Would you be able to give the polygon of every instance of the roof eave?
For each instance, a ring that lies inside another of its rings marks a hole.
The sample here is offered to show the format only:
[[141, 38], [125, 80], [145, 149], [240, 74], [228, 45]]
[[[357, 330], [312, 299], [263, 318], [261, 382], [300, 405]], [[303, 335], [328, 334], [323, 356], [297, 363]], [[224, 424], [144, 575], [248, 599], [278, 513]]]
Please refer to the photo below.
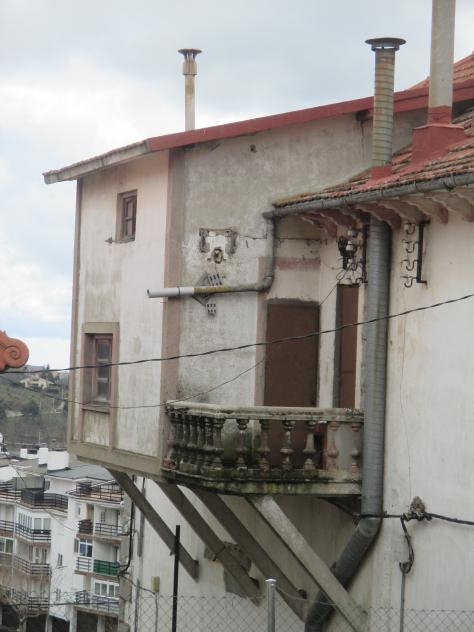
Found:
[[425, 193], [437, 190], [445, 190], [450, 191], [457, 186], [465, 186], [474, 184], [474, 172], [455, 174], [443, 176], [426, 181], [415, 181], [401, 185], [388, 187], [384, 186], [366, 191], [360, 191], [341, 196], [302, 201], [280, 206], [274, 202], [275, 209], [264, 213], [264, 217], [277, 218], [294, 215], [309, 213], [317, 211], [334, 209], [355, 204], [372, 203], [385, 199], [399, 198], [407, 195]]
[[46, 184], [75, 180], [86, 175], [89, 175], [102, 169], [126, 162], [135, 158], [146, 155], [152, 151], [149, 147], [147, 141], [141, 141], [141, 142], [121, 148], [82, 162], [60, 169], [43, 173], [44, 180]]

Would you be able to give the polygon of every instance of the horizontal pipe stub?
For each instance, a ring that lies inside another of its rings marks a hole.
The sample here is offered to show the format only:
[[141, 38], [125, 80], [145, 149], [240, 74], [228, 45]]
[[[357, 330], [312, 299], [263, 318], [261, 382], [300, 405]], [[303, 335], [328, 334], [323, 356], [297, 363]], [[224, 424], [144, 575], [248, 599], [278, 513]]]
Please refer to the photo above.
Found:
[[387, 37], [380, 37], [378, 38], [374, 38], [368, 39], [364, 42], [370, 45], [373, 51], [389, 49], [396, 51], [407, 41], [401, 38]]

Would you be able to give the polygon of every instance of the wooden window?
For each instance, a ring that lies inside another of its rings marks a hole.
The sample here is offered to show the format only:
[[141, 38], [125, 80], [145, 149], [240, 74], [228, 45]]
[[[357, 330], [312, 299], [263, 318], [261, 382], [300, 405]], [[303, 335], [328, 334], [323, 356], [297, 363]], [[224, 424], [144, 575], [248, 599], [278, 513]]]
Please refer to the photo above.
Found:
[[130, 192], [118, 194], [118, 228], [117, 241], [130, 241], [135, 239], [137, 206], [137, 191], [132, 191]]
[[110, 365], [112, 361], [112, 335], [93, 335], [93, 355], [91, 364], [94, 365], [92, 376], [92, 401], [98, 403], [109, 403], [111, 391], [111, 378], [112, 368]]
[[[335, 394], [334, 401], [336, 406], [346, 408], [354, 408], [356, 399], [357, 342], [358, 327], [347, 327], [339, 332], [336, 338], [335, 375]], [[338, 289], [338, 317], [337, 322], [338, 326], [342, 326], [357, 322], [358, 316], [358, 286], [340, 285]]]

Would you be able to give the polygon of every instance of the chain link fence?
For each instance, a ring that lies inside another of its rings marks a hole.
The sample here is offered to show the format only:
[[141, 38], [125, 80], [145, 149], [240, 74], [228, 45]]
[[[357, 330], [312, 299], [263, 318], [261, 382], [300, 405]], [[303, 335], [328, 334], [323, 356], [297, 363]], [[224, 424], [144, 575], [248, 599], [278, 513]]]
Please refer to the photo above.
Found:
[[[274, 603], [254, 604], [251, 600], [232, 595], [218, 596], [178, 596], [177, 601], [177, 632], [304, 632], [305, 625], [276, 592]], [[357, 621], [357, 632], [474, 632], [474, 611], [452, 610], [428, 610], [407, 609], [402, 613], [400, 609], [378, 607], [367, 609], [360, 621]], [[173, 597], [163, 596], [143, 588], [135, 586], [127, 609], [128, 615], [126, 619], [130, 632], [172, 632], [173, 604]], [[325, 625], [326, 632], [354, 632], [354, 628], [335, 610]]]

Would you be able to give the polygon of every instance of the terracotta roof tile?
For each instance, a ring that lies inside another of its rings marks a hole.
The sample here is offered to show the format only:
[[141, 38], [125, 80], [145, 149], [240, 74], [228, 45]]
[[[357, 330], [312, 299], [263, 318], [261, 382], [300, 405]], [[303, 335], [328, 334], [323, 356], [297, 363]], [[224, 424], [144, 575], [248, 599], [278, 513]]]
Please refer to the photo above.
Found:
[[[474, 52], [469, 54], [469, 55], [455, 63], [453, 69], [453, 83], [456, 84], [474, 79]], [[427, 87], [429, 86], [429, 76], [426, 79], [413, 85], [408, 89], [415, 89]]]

